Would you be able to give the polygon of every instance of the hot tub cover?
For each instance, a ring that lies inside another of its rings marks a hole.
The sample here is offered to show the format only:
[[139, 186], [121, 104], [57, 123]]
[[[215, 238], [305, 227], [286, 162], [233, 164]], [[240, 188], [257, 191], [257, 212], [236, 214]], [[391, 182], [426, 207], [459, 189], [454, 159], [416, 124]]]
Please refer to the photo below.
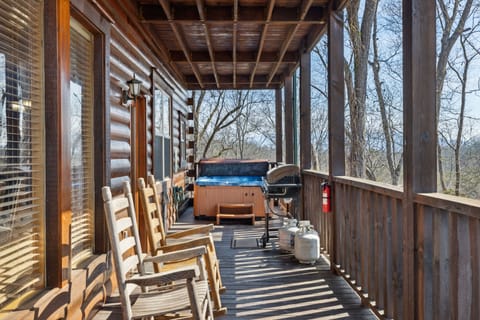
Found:
[[211, 176], [254, 176], [252, 177], [261, 176], [265, 176], [269, 168], [269, 162], [266, 160], [249, 160], [227, 159], [220, 159], [217, 158], [213, 159], [203, 159], [198, 162], [197, 169], [198, 177]]

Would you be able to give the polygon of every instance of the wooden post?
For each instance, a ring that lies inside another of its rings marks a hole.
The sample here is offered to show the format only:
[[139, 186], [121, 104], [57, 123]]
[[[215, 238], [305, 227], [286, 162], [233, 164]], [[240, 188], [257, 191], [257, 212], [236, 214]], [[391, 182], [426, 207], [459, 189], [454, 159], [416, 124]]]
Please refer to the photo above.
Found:
[[45, 210], [46, 214], [45, 250], [46, 258], [46, 281], [47, 287], [62, 287], [66, 285], [70, 277], [70, 257], [71, 245], [70, 241], [71, 211], [71, 171], [70, 167], [71, 149], [70, 134], [58, 134], [62, 132], [69, 132], [70, 116], [69, 110], [70, 98], [70, 66], [69, 62], [70, 52], [70, 1], [59, 0], [45, 2], [45, 22], [44, 31], [46, 35], [56, 35], [45, 37], [45, 63], [45, 74], [49, 74], [49, 84], [45, 89], [45, 100], [49, 102], [45, 106], [45, 120], [47, 124], [45, 152], [46, 156], [46, 198], [54, 201], [47, 201]]
[[285, 125], [284, 133], [285, 131], [285, 162], [288, 164], [294, 164], [294, 149], [293, 126], [293, 76], [289, 75], [291, 76], [286, 77], [285, 82], [285, 111], [284, 109], [285, 114], [284, 119], [285, 117], [284, 127]]
[[141, 244], [144, 248], [147, 248], [147, 240], [144, 216], [142, 206], [140, 203], [140, 197], [137, 184], [137, 180], [141, 177], [147, 180], [148, 170], [148, 152], [147, 145], [148, 147], [147, 124], [147, 106], [145, 97], [140, 96], [136, 98], [135, 104], [132, 106], [134, 115], [135, 124], [132, 130], [135, 140], [134, 142], [135, 148], [134, 152], [135, 156], [135, 173], [133, 178], [132, 176], [132, 190], [136, 190], [133, 194], [134, 199], [137, 210], [137, 220], [139, 223], [139, 228]]
[[279, 162], [283, 162], [283, 121], [282, 112], [282, 92], [281, 88], [277, 88], [275, 91], [276, 115], [275, 119], [276, 121], [276, 161]]
[[435, 192], [437, 183], [436, 154], [437, 138], [436, 123], [435, 88], [436, 75], [435, 18], [435, 1], [413, 0], [403, 0], [403, 66], [404, 136], [404, 188], [403, 211], [403, 273], [401, 277], [403, 281], [403, 313], [400, 317], [405, 319], [422, 318], [424, 315], [417, 311], [422, 309], [424, 301], [420, 283], [416, 284], [415, 273], [416, 266], [415, 247], [416, 238], [415, 227], [417, 223], [415, 216], [414, 195], [420, 192]]
[[[345, 174], [345, 136], [344, 109], [345, 103], [344, 80], [344, 46], [343, 36], [344, 32], [343, 17], [343, 11], [332, 11], [329, 16], [328, 33], [328, 108], [329, 144], [329, 180], [331, 184], [334, 176], [340, 176]], [[333, 187], [332, 192], [331, 234], [331, 238], [329, 242], [332, 245], [328, 249], [330, 253], [331, 267], [333, 272], [336, 261], [336, 233], [335, 210], [336, 203], [335, 194], [335, 190]]]
[[311, 55], [309, 51], [301, 55], [300, 70], [300, 167], [303, 169], [311, 169], [311, 88], [310, 90], [311, 82]]

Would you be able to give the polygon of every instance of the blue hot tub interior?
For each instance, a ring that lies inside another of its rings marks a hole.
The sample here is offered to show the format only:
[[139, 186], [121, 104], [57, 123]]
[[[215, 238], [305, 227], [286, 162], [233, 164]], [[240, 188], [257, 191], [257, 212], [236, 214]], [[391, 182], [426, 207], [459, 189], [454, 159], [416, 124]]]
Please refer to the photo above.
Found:
[[261, 187], [265, 184], [262, 176], [201, 176], [197, 178], [196, 183], [199, 186], [257, 186]]
[[255, 186], [264, 187], [264, 178], [269, 168], [269, 162], [265, 160], [246, 160], [224, 159], [215, 159], [211, 160], [205, 159], [198, 162], [198, 176], [196, 180], [196, 186]]

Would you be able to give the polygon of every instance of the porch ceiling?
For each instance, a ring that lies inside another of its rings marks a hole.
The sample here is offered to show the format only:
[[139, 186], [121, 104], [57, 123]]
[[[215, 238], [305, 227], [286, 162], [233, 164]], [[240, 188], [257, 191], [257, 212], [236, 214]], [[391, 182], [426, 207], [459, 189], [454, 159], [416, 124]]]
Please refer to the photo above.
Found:
[[311, 51], [326, 29], [329, 9], [341, 7], [346, 0], [259, 0], [138, 0], [140, 20], [157, 43], [166, 61], [167, 66], [177, 78], [188, 89], [267, 89], [281, 87], [286, 76], [290, 75], [298, 65], [301, 53]]

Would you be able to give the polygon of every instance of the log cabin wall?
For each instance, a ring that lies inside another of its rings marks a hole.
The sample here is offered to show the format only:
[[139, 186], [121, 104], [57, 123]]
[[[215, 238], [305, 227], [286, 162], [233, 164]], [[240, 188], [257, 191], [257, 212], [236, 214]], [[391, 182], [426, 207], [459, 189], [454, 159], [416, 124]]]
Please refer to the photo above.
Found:
[[[70, 38], [69, 25], [71, 16], [83, 24], [91, 26], [88, 30], [95, 36], [94, 44], [95, 90], [100, 93], [94, 99], [94, 121], [95, 182], [95, 190], [99, 190], [103, 185], [110, 185], [115, 193], [119, 193], [122, 181], [131, 180], [133, 188], [137, 178], [154, 172], [154, 117], [152, 91], [156, 86], [171, 98], [170, 122], [171, 154], [179, 154], [182, 119], [186, 120], [187, 94], [164, 69], [161, 61], [151, 49], [156, 46], [142, 31], [142, 26], [134, 17], [135, 8], [127, 1], [104, 0], [100, 1], [80, 0], [37, 0], [43, 10], [36, 10], [36, 15], [44, 17], [44, 25], [34, 26], [43, 32], [45, 82], [42, 87], [45, 102], [46, 154], [45, 195], [41, 201], [45, 204], [46, 228], [44, 241], [46, 248], [45, 284], [0, 306], [0, 319], [87, 319], [115, 288], [112, 271], [112, 262], [107, 253], [108, 245], [104, 227], [103, 208], [100, 192], [95, 193], [95, 246], [92, 250], [93, 256], [74, 267], [71, 266], [71, 234], [71, 214], [70, 201], [71, 185], [67, 151], [70, 143], [61, 130], [68, 128], [68, 112], [64, 112], [69, 102], [70, 51], [69, 46]], [[126, 82], [134, 75], [142, 82], [142, 91], [134, 106], [122, 103], [122, 90], [127, 88]], [[181, 165], [172, 166], [167, 176], [172, 176], [175, 171], [182, 172]], [[134, 146], [138, 148], [137, 154], [133, 155]], [[178, 164], [182, 163], [181, 159], [175, 159]]]
[[[110, 52], [110, 83], [111, 93], [110, 97], [111, 119], [111, 185], [113, 190], [120, 190], [122, 182], [132, 177], [131, 159], [132, 147], [131, 141], [132, 137], [131, 126], [131, 107], [121, 103], [122, 88], [126, 90], [126, 82], [131, 79], [133, 74], [142, 82], [142, 93], [144, 97], [137, 98], [136, 104], [146, 104], [146, 113], [147, 153], [145, 174], [155, 172], [153, 157], [153, 141], [154, 131], [153, 124], [154, 112], [152, 108], [152, 95], [154, 89], [159, 89], [171, 98], [170, 126], [171, 130], [170, 134], [172, 141], [171, 154], [178, 153], [180, 132], [179, 121], [179, 113], [186, 115], [186, 108], [187, 97], [186, 93], [165, 71], [162, 67], [162, 63], [151, 51], [148, 46], [148, 42], [141, 33], [141, 25], [133, 23], [130, 19], [134, 19], [132, 15], [127, 13], [136, 11], [135, 7], [130, 7], [125, 3], [121, 5], [115, 1], [97, 1], [115, 18], [115, 22], [112, 26]], [[172, 170], [165, 176], [171, 176]], [[142, 119], [136, 119], [139, 123]]]

